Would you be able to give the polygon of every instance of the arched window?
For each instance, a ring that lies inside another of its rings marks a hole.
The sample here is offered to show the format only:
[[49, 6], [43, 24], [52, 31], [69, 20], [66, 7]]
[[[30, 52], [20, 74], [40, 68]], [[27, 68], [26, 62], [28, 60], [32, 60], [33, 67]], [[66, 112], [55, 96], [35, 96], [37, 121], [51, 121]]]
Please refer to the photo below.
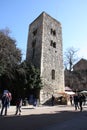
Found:
[[52, 79], [55, 80], [55, 70], [52, 70]]

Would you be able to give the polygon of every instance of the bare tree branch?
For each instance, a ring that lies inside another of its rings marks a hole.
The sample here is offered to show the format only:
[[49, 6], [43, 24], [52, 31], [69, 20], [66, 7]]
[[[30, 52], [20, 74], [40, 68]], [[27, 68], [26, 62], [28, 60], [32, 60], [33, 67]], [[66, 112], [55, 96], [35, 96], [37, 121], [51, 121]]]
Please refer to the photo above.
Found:
[[64, 64], [65, 68], [69, 69], [71, 72], [73, 68], [73, 66], [78, 60], [78, 56], [77, 55], [78, 49], [76, 49], [72, 47], [71, 47], [67, 49], [66, 50], [64, 54]]

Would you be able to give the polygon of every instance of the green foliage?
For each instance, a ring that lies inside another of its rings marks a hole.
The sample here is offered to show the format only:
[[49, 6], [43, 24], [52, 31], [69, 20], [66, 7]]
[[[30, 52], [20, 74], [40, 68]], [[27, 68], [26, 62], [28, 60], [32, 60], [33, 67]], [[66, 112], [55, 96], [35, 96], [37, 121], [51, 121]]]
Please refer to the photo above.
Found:
[[13, 78], [14, 67], [15, 68], [20, 62], [21, 64], [21, 51], [16, 47], [15, 40], [14, 40], [4, 33], [0, 31], [0, 73], [1, 75], [5, 75], [9, 78]]
[[26, 73], [26, 87], [29, 89], [41, 89], [43, 85], [42, 84], [41, 78], [40, 77], [40, 73], [39, 69], [36, 68], [32, 65], [27, 64]]
[[25, 61], [24, 60], [21, 64], [21, 61], [22, 57], [20, 49], [17, 48], [15, 43], [17, 42], [9, 36], [7, 32], [0, 31], [0, 86], [2, 86], [2, 92], [5, 88], [6, 89], [10, 90], [13, 94], [14, 95], [27, 95], [25, 94], [31, 90], [35, 90], [39, 92], [39, 90], [43, 87], [40, 75], [40, 73], [39, 69], [35, 68], [34, 66], [29, 64]]
[[0, 29], [0, 87], [2, 92], [4, 89], [12, 90], [13, 82], [14, 79], [15, 81], [15, 71], [17, 66], [21, 63], [21, 59], [22, 57], [20, 49], [19, 50], [16, 46], [16, 41], [9, 36], [8, 33], [10, 32], [4, 31], [6, 30], [2, 31]]
[[36, 91], [38, 91], [43, 87], [42, 82], [40, 77], [40, 73], [39, 69], [36, 68], [32, 65], [26, 63], [26, 61], [22, 62], [19, 66], [18, 65], [15, 71], [15, 75], [14, 86], [14, 90], [17, 95], [19, 95], [19, 92], [24, 98], [25, 96], [26, 98], [27, 94], [28, 96], [31, 90]]

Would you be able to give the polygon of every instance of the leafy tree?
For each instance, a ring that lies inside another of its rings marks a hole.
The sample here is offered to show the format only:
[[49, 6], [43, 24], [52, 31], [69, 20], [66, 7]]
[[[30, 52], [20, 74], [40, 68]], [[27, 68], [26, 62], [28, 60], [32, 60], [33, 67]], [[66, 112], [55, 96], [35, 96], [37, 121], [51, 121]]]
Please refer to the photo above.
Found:
[[28, 95], [32, 92], [35, 93], [33, 92], [37, 93], [37, 90], [39, 92], [42, 87], [43, 87], [42, 82], [40, 75], [40, 73], [39, 69], [38, 69], [34, 66], [30, 64], [29, 65], [26, 61], [21, 64], [23, 66], [21, 66], [23, 70], [24, 68], [24, 73], [22, 69], [22, 71], [24, 74], [24, 90], [26, 94], [27, 95]]
[[[0, 75], [2, 83], [1, 85], [4, 87], [6, 85], [7, 87], [7, 84], [10, 84], [10, 81], [15, 78], [14, 75], [15, 70], [16, 66], [20, 64], [21, 62], [21, 55], [22, 57], [21, 52], [16, 46], [16, 41], [10, 37], [6, 31], [4, 30], [3, 32], [1, 29], [0, 34]], [[9, 79], [9, 83], [8, 81]]]
[[14, 88], [14, 93], [15, 91], [16, 95], [19, 95], [19, 93], [24, 97], [30, 96], [28, 95], [32, 93], [32, 94], [36, 94], [38, 92], [37, 96], [38, 94], [39, 96], [39, 92], [42, 87], [42, 83], [39, 70], [32, 65], [29, 64], [25, 61], [24, 61], [18, 66], [17, 67], [15, 71], [15, 78], [16, 76], [14, 83], [15, 87]]
[[34, 85], [30, 87], [36, 89], [41, 89], [42, 88], [42, 84], [40, 76], [40, 72], [39, 69], [35, 68], [35, 66], [31, 65], [30, 68], [30, 82], [31, 80], [33, 84], [31, 85]]
[[[11, 91], [13, 96], [13, 99], [20, 94], [21, 95], [24, 97], [26, 96], [32, 91], [36, 93], [39, 92], [42, 87], [42, 82], [40, 77], [40, 73], [39, 70], [32, 65], [29, 64], [25, 61], [24, 60], [21, 64], [21, 51], [17, 48], [15, 43], [17, 42], [9, 36], [9, 31], [1, 30], [0, 33], [0, 86], [2, 86], [2, 92], [5, 89], [7, 89]], [[38, 94], [39, 96], [39, 93]]]

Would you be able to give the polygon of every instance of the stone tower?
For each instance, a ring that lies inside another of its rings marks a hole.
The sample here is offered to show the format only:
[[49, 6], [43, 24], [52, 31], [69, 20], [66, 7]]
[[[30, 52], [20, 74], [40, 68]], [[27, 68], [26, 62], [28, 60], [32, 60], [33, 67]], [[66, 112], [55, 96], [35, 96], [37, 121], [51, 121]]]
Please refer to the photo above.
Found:
[[53, 93], [54, 95], [61, 92], [64, 92], [64, 77], [63, 60], [62, 43], [62, 34], [61, 23], [59, 22], [55, 19], [48, 15], [47, 13], [43, 12], [42, 13], [39, 17], [38, 17], [30, 24], [29, 28], [28, 39], [27, 48], [26, 59], [28, 62], [33, 64], [40, 69], [40, 72], [44, 88], [40, 91], [40, 102], [43, 103], [49, 99], [52, 95]]

